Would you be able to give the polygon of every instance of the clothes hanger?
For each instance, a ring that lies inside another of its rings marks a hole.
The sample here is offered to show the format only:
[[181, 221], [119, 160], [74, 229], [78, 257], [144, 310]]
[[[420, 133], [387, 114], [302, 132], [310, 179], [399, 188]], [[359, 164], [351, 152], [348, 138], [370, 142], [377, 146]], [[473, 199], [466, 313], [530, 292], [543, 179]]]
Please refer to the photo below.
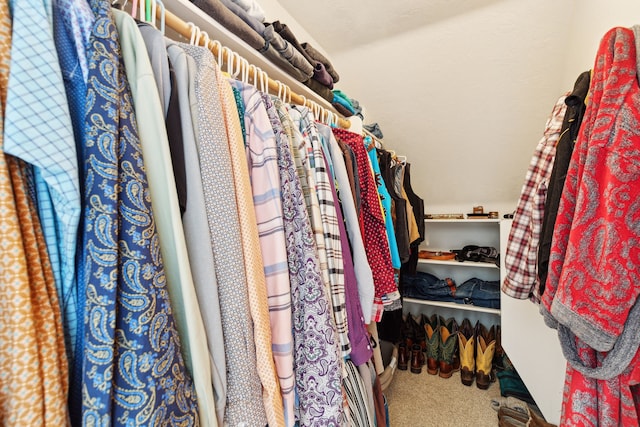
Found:
[[[153, 25], [157, 28], [155, 21], [156, 21], [157, 15], [157, 7], [159, 4], [160, 8], [160, 27], [159, 29], [164, 36], [165, 32], [165, 19], [166, 11], [165, 6], [162, 0], [153, 0], [153, 10], [152, 14], [153, 18]], [[125, 5], [126, 3], [127, 0], [125, 0]]]
[[119, 0], [113, 0], [111, 5], [112, 7], [123, 11], [128, 2], [128, 0], [125, 0], [123, 4], [119, 4]]
[[132, 0], [132, 3], [131, 16], [135, 19], [137, 15], [138, 9], [138, 0]]
[[209, 44], [211, 40], [207, 32], [205, 31], [201, 31], [200, 36], [198, 39], [198, 40], [197, 44], [200, 45], [200, 40], [201, 38], [203, 42], [203, 46], [208, 48]]
[[[189, 44], [193, 44], [193, 41], [195, 38], [196, 27], [194, 23], [192, 22], [188, 22], [186, 23], [189, 29], [190, 33], [190, 35]], [[133, 0], [135, 1], [137, 0]]]
[[267, 71], [263, 70], [262, 73], [262, 79], [263, 89], [263, 93], [268, 94], [269, 92], [269, 77]]

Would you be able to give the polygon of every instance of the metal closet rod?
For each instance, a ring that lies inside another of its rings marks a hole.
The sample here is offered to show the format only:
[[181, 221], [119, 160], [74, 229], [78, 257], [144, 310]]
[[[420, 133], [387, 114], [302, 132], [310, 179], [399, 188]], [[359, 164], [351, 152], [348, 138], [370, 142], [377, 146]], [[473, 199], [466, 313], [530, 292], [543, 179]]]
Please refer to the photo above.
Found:
[[[338, 126], [345, 129], [349, 129], [351, 125], [350, 121], [337, 115], [337, 113], [330, 111], [309, 99], [292, 91], [289, 86], [279, 81], [274, 80], [268, 77], [266, 73], [260, 74], [255, 66], [249, 63], [249, 68], [253, 68], [253, 74], [258, 77], [254, 83], [256, 86], [262, 80], [268, 87], [269, 91], [279, 96], [284, 92], [286, 98], [296, 104], [309, 107], [315, 115], [317, 120], [327, 119], [328, 122], [332, 115], [336, 120]], [[193, 36], [194, 27], [184, 21], [176, 15], [169, 11], [159, 7], [157, 10], [158, 19], [164, 14], [165, 25], [169, 27], [186, 38], [190, 40]], [[222, 46], [219, 42], [210, 40], [206, 37], [200, 37], [196, 40], [197, 44], [204, 42], [214, 55], [221, 57], [227, 63], [236, 59], [240, 62], [243, 61], [248, 64], [246, 60], [230, 49]], [[240, 63], [237, 68], [242, 69], [242, 64]], [[250, 74], [251, 70], [245, 70]], [[228, 54], [232, 52], [231, 56]]]

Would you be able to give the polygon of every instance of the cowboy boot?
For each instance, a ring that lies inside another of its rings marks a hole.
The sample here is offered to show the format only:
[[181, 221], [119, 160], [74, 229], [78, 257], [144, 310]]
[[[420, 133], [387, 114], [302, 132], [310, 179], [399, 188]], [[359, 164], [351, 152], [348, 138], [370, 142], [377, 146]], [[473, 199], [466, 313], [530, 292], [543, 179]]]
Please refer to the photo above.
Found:
[[[490, 379], [493, 383], [496, 379], [496, 372], [495, 368], [496, 358], [496, 352], [498, 349], [498, 341], [496, 333], [496, 326], [494, 325], [488, 328], [478, 322], [476, 326], [476, 336], [483, 336], [484, 340], [487, 345], [493, 341], [495, 341], [495, 349], [492, 357], [491, 366]], [[477, 339], [475, 343], [478, 343]]]
[[458, 334], [460, 362], [460, 375], [462, 384], [469, 386], [472, 384], [475, 376], [475, 342], [476, 344], [475, 328], [471, 326], [470, 320], [465, 318], [460, 326]]
[[400, 342], [398, 345], [398, 369], [401, 370], [406, 370], [408, 369], [409, 359], [409, 353], [405, 342]]
[[408, 314], [403, 316], [401, 327], [401, 338], [403, 342], [407, 345], [407, 349], [410, 354], [411, 348], [415, 341], [415, 330], [413, 327], [413, 320], [411, 314]]
[[426, 356], [427, 372], [432, 375], [436, 375], [438, 372], [440, 356], [440, 340], [439, 321], [438, 316], [434, 314], [430, 317], [424, 316], [424, 325], [426, 340]]
[[476, 364], [476, 384], [479, 389], [487, 389], [492, 381], [495, 381], [495, 376], [492, 371], [493, 368], [492, 363], [496, 344], [495, 335], [495, 331], [493, 327], [488, 330], [481, 324], [476, 330], [477, 341]]
[[454, 364], [454, 360], [458, 360], [458, 370], [459, 368], [459, 357], [457, 356], [458, 334], [458, 326], [456, 321], [452, 318], [445, 320], [440, 317], [440, 349], [439, 372], [439, 376], [443, 378], [450, 378], [455, 370]]
[[412, 373], [420, 374], [422, 370], [423, 360], [424, 356], [421, 348], [419, 344], [414, 344], [411, 350], [411, 365], [410, 369]]
[[426, 332], [424, 326], [425, 321], [423, 316], [424, 315], [420, 314], [416, 316], [411, 315], [410, 322], [414, 331], [414, 344], [420, 345], [422, 353], [426, 351]]
[[[445, 320], [441, 315], [439, 317], [440, 326], [446, 327], [450, 334], [457, 334], [459, 326], [456, 320], [452, 317]], [[458, 348], [458, 341], [456, 338], [455, 342], [455, 346], [452, 366], [454, 372], [460, 370], [460, 362]]]

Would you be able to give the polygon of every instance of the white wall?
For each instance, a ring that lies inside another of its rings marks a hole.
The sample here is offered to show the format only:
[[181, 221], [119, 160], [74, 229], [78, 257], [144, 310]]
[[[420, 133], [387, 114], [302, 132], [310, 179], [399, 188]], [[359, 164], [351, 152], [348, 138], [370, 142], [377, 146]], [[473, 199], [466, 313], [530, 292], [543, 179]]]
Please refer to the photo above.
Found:
[[488, 210], [497, 210], [503, 213], [514, 211], [532, 153], [543, 132], [546, 119], [563, 88], [560, 81], [563, 76], [573, 1], [542, 0], [536, 1], [504, 0], [407, 32], [331, 56], [334, 64], [341, 74], [340, 88], [367, 107], [365, 122], [376, 121], [381, 125], [386, 145], [407, 156], [412, 165], [412, 183], [416, 192], [424, 198], [427, 212], [470, 212], [473, 205], [481, 204]]
[[616, 26], [630, 27], [634, 25], [640, 24], [640, 2], [633, 0], [609, 0], [605, 2], [597, 0], [581, 0], [573, 13], [573, 23], [570, 35], [570, 49], [566, 57], [565, 72], [563, 78], [563, 85], [572, 87], [579, 73], [593, 67], [595, 57], [602, 36], [610, 29]]

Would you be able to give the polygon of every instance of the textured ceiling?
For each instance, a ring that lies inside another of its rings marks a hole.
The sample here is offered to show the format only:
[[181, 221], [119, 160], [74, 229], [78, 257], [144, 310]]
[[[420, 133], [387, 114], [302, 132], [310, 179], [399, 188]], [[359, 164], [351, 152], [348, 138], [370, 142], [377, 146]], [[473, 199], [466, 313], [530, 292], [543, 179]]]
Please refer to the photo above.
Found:
[[349, 50], [361, 45], [369, 43], [434, 23], [496, 3], [502, 0], [356, 0], [349, 1], [336, 0], [279, 0], [280, 4], [286, 9], [325, 50], [334, 54], [343, 50]]

